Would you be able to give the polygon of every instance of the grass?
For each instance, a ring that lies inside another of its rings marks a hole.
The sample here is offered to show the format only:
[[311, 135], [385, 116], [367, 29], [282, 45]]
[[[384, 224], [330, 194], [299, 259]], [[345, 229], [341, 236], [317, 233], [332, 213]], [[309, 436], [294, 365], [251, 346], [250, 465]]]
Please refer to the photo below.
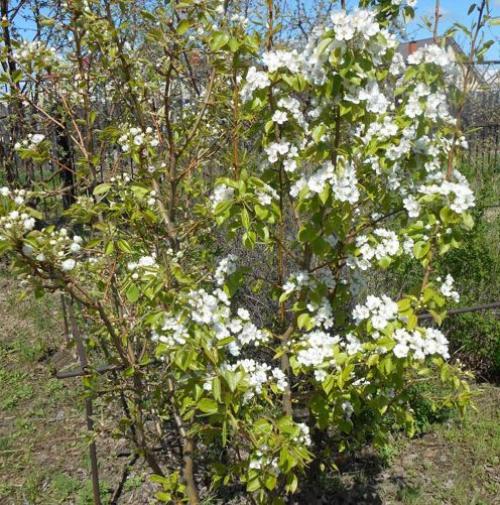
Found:
[[[12, 281], [1, 275], [0, 283], [0, 415], [0, 504], [46, 504], [67, 503], [66, 497], [81, 487], [81, 476], [73, 477], [68, 473], [75, 467], [79, 468], [84, 442], [80, 434], [83, 421], [81, 403], [75, 400], [79, 395], [78, 387], [66, 385], [50, 376], [48, 358], [57, 348], [61, 341], [62, 330], [58, 306], [54, 297], [46, 297], [40, 300], [22, 297], [20, 290], [12, 288]], [[76, 460], [71, 461], [71, 454], [76, 455]]]
[[[46, 296], [38, 300], [31, 297], [24, 297], [13, 281], [0, 271], [0, 505], [92, 505], [92, 485], [89, 478], [88, 435], [86, 431], [81, 384], [78, 379], [58, 380], [51, 373], [65, 361], [64, 365], [73, 368], [71, 354], [64, 345], [61, 308], [57, 296]], [[115, 459], [116, 444], [114, 440], [100, 438], [98, 442], [102, 504], [108, 503], [113, 488], [120, 476], [122, 462]], [[143, 505], [141, 489], [147, 477], [142, 466], [138, 465], [126, 483], [124, 497], [135, 505]], [[101, 415], [96, 404], [97, 417]]]
[[431, 505], [500, 505], [500, 388], [487, 384], [476, 387], [476, 410], [470, 410], [463, 420], [454, 419], [442, 424], [434, 424], [431, 431], [420, 438], [410, 441], [402, 439], [395, 443], [397, 446], [396, 455], [392, 458], [391, 469], [398, 469], [400, 478], [396, 486], [390, 478], [382, 487], [386, 502], [394, 504]]

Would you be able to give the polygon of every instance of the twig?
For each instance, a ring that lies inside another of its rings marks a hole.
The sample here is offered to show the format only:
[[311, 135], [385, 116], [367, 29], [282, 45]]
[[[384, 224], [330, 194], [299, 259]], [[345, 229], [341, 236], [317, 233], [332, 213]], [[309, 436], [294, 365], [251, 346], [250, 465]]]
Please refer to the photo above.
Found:
[[110, 500], [109, 505], [117, 505], [118, 500], [122, 493], [126, 482], [130, 473], [132, 467], [137, 461], [139, 457], [139, 454], [134, 454], [132, 458], [124, 467], [120, 481]]

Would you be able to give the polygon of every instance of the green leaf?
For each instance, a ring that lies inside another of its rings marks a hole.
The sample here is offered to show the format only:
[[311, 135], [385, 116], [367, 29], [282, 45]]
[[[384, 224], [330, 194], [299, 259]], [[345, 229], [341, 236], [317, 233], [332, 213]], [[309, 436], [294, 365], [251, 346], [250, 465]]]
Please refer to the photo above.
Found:
[[378, 260], [378, 265], [383, 269], [387, 269], [390, 265], [392, 262], [392, 258], [388, 256], [386, 256]]
[[307, 223], [299, 230], [298, 237], [299, 241], [303, 243], [310, 242], [314, 240], [318, 235], [320, 230], [319, 230], [311, 223]]
[[247, 231], [250, 227], [250, 217], [248, 212], [246, 208], [244, 206], [241, 211], [241, 221], [243, 226]]
[[414, 245], [413, 249], [416, 259], [421, 259], [425, 257], [428, 253], [430, 249], [430, 244], [427, 242], [419, 241]]
[[227, 384], [231, 392], [235, 392], [237, 385], [238, 385], [240, 376], [237, 372], [226, 371], [223, 376], [223, 377]]
[[20, 69], [16, 69], [11, 75], [12, 80], [14, 83], [18, 83], [22, 78], [22, 72]]
[[112, 254], [113, 253], [115, 249], [114, 244], [112, 240], [111, 240], [106, 244], [105, 249], [105, 254], [108, 255]]
[[10, 248], [10, 244], [6, 241], [0, 241], [0, 254], [2, 254], [2, 253]]
[[172, 494], [166, 492], [160, 491], [156, 493], [156, 498], [161, 501], [167, 503], [171, 503], [172, 498]]
[[118, 247], [121, 251], [129, 254], [132, 253], [132, 249], [128, 242], [123, 239], [119, 239], [117, 242], [117, 245]]
[[317, 143], [319, 142], [326, 131], [326, 127], [324, 124], [320, 124], [314, 128], [312, 132], [312, 136], [313, 140]]
[[223, 214], [231, 208], [233, 204], [233, 200], [226, 200], [217, 204], [217, 205], [214, 210], [214, 214], [217, 215]]
[[39, 211], [35, 209], [31, 208], [30, 208], [26, 210], [30, 215], [36, 219], [41, 220], [43, 220], [43, 214]]
[[474, 220], [472, 216], [469, 213], [465, 213], [462, 217], [463, 217], [463, 222], [464, 226], [467, 230], [471, 230], [474, 226]]
[[236, 38], [232, 37], [233, 38], [230, 38], [228, 45], [231, 52], [235, 53], [239, 48], [240, 46], [240, 44]]
[[247, 483], [247, 491], [251, 493], [256, 491], [261, 488], [261, 484], [259, 479], [260, 478], [256, 477], [252, 479]]
[[133, 192], [135, 197], [139, 199], [143, 198], [148, 194], [150, 190], [149, 189], [142, 186], [136, 185], [132, 185], [131, 188], [132, 192]]
[[308, 330], [312, 328], [313, 324], [313, 321], [311, 317], [308, 313], [303, 313], [298, 316], [297, 321], [297, 325], [299, 329], [304, 329]]
[[98, 185], [94, 188], [93, 194], [97, 196], [98, 195], [102, 195], [108, 192], [111, 188], [111, 184], [107, 183], [103, 183]]
[[133, 283], [131, 283], [126, 291], [126, 296], [129, 302], [134, 303], [138, 300], [140, 295], [140, 291], [137, 285]]
[[269, 215], [269, 210], [257, 204], [254, 206], [254, 210], [257, 217], [261, 220], [266, 220]]
[[277, 482], [277, 477], [273, 474], [267, 474], [264, 480], [264, 484], [266, 488], [272, 491], [276, 486]]
[[397, 303], [399, 310], [399, 312], [404, 312], [411, 308], [411, 300], [408, 298], [401, 298]]
[[249, 232], [243, 234], [242, 239], [243, 243], [245, 247], [252, 248], [255, 246], [256, 242], [256, 237], [257, 239], [255, 232], [251, 231], [247, 231]]
[[176, 31], [179, 35], [183, 35], [191, 26], [191, 21], [186, 19], [183, 19], [179, 24]]
[[212, 393], [214, 397], [217, 401], [221, 401], [221, 386], [220, 379], [216, 376], [212, 381]]
[[220, 32], [216, 32], [211, 39], [210, 44], [211, 50], [216, 51], [220, 49], [226, 45], [229, 41], [230, 40], [230, 36], [226, 33]]
[[291, 474], [287, 476], [287, 480], [286, 489], [289, 492], [293, 494], [297, 490], [298, 486], [298, 479], [296, 475], [295, 474]]
[[209, 398], [203, 398], [198, 404], [198, 409], [207, 414], [216, 414], [218, 411], [218, 405], [216, 401]]

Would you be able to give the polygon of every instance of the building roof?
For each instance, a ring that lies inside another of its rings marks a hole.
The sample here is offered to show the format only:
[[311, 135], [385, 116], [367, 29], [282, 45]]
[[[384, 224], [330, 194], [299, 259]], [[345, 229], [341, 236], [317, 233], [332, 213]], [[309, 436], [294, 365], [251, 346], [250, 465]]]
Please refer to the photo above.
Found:
[[401, 42], [398, 48], [398, 52], [402, 54], [406, 58], [417, 50], [428, 45], [435, 44], [434, 38], [430, 37], [423, 39], [417, 40], [413, 40], [406, 42]]

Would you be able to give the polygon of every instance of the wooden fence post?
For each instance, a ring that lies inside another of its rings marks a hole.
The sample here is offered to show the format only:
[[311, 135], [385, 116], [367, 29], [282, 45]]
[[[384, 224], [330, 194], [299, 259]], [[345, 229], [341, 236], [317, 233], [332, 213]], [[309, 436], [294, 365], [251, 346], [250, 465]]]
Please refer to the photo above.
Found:
[[[72, 333], [75, 340], [77, 352], [82, 370], [88, 367], [88, 362], [82, 337], [75, 316], [73, 304], [68, 304], [67, 310], [71, 326]], [[97, 454], [95, 441], [93, 438], [89, 446], [89, 451], [91, 467], [91, 475], [94, 501], [94, 505], [102, 505], [100, 495]], [[92, 399], [89, 397], [85, 397], [85, 412], [87, 428], [90, 433], [93, 433], [94, 429]]]

